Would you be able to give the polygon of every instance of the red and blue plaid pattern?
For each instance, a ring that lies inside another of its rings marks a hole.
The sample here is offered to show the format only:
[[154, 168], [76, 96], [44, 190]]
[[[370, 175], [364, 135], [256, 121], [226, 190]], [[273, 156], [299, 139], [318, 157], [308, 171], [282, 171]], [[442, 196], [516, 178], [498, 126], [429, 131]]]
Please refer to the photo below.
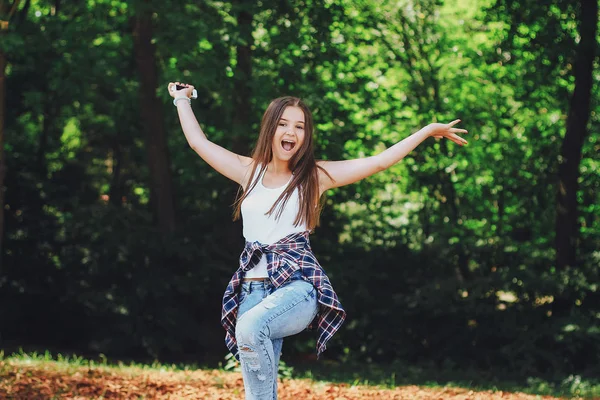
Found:
[[318, 293], [319, 311], [308, 329], [318, 328], [317, 351], [317, 357], [326, 349], [326, 344], [344, 322], [346, 315], [328, 278], [313, 253], [309, 241], [309, 231], [290, 234], [272, 245], [264, 245], [258, 242], [247, 242], [240, 258], [240, 266], [231, 278], [223, 297], [221, 323], [226, 331], [225, 341], [228, 348], [235, 357], [239, 360], [237, 344], [235, 337], [235, 328], [239, 303], [238, 298], [239, 290], [245, 273], [254, 267], [264, 253], [267, 259], [267, 268], [270, 281], [277, 288], [284, 284], [295, 271], [301, 270], [304, 278], [316, 288]]

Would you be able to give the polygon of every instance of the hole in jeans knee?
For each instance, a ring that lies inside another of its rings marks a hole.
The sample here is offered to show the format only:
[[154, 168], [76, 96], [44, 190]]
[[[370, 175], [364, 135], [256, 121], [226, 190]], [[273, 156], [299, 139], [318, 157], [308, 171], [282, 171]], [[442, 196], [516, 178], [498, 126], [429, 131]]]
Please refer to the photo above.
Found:
[[260, 370], [260, 366], [259, 357], [250, 347], [243, 345], [242, 344], [239, 348], [240, 351], [239, 354], [241, 362], [248, 372], [255, 372]]

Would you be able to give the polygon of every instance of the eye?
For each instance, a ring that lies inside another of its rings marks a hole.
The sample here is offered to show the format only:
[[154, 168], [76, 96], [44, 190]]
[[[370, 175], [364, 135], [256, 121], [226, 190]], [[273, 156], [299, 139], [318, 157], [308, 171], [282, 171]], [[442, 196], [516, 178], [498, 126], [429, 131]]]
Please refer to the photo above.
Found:
[[302, 126], [296, 126], [297, 129], [304, 129], [304, 127]]
[[284, 126], [287, 125], [283, 122], [280, 122], [279, 125], [280, 126]]

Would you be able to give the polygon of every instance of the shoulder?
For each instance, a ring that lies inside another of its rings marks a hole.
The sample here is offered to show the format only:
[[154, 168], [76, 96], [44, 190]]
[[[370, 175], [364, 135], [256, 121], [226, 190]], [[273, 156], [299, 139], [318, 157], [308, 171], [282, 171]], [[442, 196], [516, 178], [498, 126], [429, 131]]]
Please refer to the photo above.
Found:
[[244, 160], [247, 164], [245, 166], [245, 172], [240, 183], [240, 185], [243, 189], [245, 191], [258, 173], [260, 174], [261, 164], [256, 162], [253, 158], [248, 158]]

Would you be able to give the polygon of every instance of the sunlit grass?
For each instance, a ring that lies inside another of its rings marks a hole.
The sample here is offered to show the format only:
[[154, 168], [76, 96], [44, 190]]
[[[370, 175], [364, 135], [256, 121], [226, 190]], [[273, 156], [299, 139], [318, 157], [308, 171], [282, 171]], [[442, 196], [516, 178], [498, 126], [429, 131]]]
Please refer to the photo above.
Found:
[[[508, 392], [571, 398], [600, 399], [600, 379], [583, 377], [579, 375], [571, 375], [558, 379], [546, 379], [538, 377], [525, 377], [519, 380], [486, 375], [477, 371], [462, 371], [450, 368], [442, 370], [395, 364], [391, 366], [363, 365], [329, 362], [325, 361], [309, 368], [293, 367], [283, 363], [279, 376], [294, 379], [308, 379], [314, 382], [331, 382], [346, 383], [352, 386], [370, 386], [387, 389], [408, 385], [416, 385], [429, 388], [459, 388], [477, 391]], [[68, 374], [73, 374], [82, 368], [86, 368], [117, 373], [121, 372], [134, 376], [142, 375], [146, 372], [163, 372], [167, 373], [184, 371], [211, 370], [195, 364], [168, 364], [155, 361], [150, 363], [111, 361], [101, 354], [94, 360], [75, 355], [52, 354], [48, 351], [43, 353], [33, 352], [25, 352], [21, 350], [8, 356], [0, 350], [0, 377], [15, 366], [28, 366], [40, 369]]]
[[128, 362], [108, 360], [106, 356], [102, 354], [99, 355], [97, 360], [89, 359], [74, 354], [68, 355], [63, 355], [60, 353], [54, 356], [48, 351], [43, 353], [33, 352], [24, 352], [22, 350], [6, 357], [4, 351], [0, 351], [0, 361], [5, 361], [15, 365], [32, 365], [50, 367], [54, 370], [71, 372], [83, 367], [116, 371], [124, 371], [135, 374], [137, 372], [142, 373], [146, 371], [172, 372], [183, 371], [191, 371], [199, 369], [204, 369], [195, 364], [167, 364], [156, 361], [149, 363], [141, 363], [132, 361]]
[[316, 368], [307, 369], [299, 367], [295, 368], [293, 376], [297, 378], [334, 382], [344, 382], [354, 386], [361, 385], [367, 385], [385, 388], [392, 388], [405, 385], [417, 385], [421, 387], [438, 388], [451, 387], [469, 389], [476, 391], [499, 391], [570, 398], [600, 399], [600, 378], [594, 377], [584, 377], [576, 374], [553, 378], [531, 377], [523, 377], [518, 379], [513, 376], [509, 377], [505, 375], [494, 375], [475, 370], [465, 370], [458, 368], [449, 368], [441, 369], [398, 364], [387, 366], [370, 365], [344, 364], [333, 367], [324, 364]]

